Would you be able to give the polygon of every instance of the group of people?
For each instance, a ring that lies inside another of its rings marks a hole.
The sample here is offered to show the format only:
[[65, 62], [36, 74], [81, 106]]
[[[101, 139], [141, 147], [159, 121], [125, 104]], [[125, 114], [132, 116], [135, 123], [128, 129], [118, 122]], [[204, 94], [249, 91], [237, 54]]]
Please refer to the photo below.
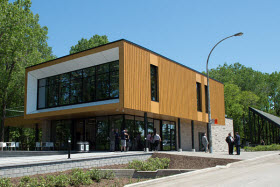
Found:
[[235, 137], [232, 136], [231, 133], [229, 133], [225, 140], [228, 144], [228, 147], [229, 155], [233, 155], [233, 150], [235, 145], [236, 149], [237, 155], [240, 155], [240, 145], [241, 145], [239, 133], [237, 131], [235, 134]]
[[[237, 131], [235, 134], [235, 137], [232, 136], [231, 133], [229, 133], [225, 140], [228, 144], [228, 147], [229, 155], [233, 155], [233, 150], [235, 145], [236, 149], [237, 155], [240, 155], [240, 145], [241, 145], [239, 133]], [[209, 143], [205, 132], [202, 137], [202, 144], [204, 148], [204, 151], [207, 152], [208, 152], [208, 147]]]
[[[112, 129], [110, 136], [108, 139], [110, 140], [110, 150], [111, 152], [118, 151], [129, 151], [130, 144], [131, 144], [129, 135], [127, 129], [122, 130], [120, 134], [118, 130], [119, 129]], [[147, 146], [149, 149], [150, 150], [158, 151], [159, 144], [161, 140], [161, 137], [155, 132], [153, 133], [148, 133], [147, 137], [146, 138]], [[141, 133], [137, 134], [134, 141], [134, 145], [136, 150], [143, 150], [143, 143], [141, 139]], [[121, 145], [121, 150], [120, 147], [120, 143]]]
[[155, 132], [153, 133], [148, 133], [147, 138], [146, 136], [147, 146], [150, 149], [148, 150], [154, 151], [158, 151], [159, 143], [160, 141], [161, 143], [161, 137]]
[[[120, 133], [119, 134], [118, 129], [112, 129], [112, 131], [111, 131], [109, 139], [110, 139], [110, 150], [111, 152], [118, 151], [127, 151], [129, 149], [128, 145], [129, 139], [129, 135], [126, 129], [125, 129]], [[119, 150], [120, 140], [121, 142], [121, 150]]]

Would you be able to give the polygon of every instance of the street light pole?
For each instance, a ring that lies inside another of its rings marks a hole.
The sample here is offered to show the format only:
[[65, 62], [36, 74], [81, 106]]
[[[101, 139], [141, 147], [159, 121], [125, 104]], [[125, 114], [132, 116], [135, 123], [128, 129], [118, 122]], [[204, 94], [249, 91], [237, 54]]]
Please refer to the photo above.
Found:
[[244, 34], [241, 32], [235, 34], [225, 38], [219, 41], [211, 50], [208, 56], [207, 61], [206, 67], [207, 79], [207, 93], [208, 109], [208, 121], [207, 128], [209, 143], [209, 152], [212, 153], [213, 153], [212, 144], [212, 140], [211, 123], [212, 123], [211, 120], [211, 115], [210, 98], [210, 93], [209, 76], [208, 65], [209, 59], [213, 50], [215, 49], [217, 45], [221, 43], [223, 41], [229, 38], [236, 36], [241, 36]]

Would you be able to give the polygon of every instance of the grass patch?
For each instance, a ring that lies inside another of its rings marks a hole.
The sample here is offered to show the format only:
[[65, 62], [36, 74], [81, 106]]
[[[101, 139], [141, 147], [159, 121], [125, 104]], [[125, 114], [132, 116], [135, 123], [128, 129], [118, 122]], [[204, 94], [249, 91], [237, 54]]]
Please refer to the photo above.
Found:
[[169, 165], [170, 161], [170, 159], [168, 158], [150, 158], [146, 161], [133, 160], [132, 162], [129, 162], [127, 169], [135, 169], [137, 171], [155, 171], [159, 169], [167, 169]]
[[259, 145], [255, 147], [244, 147], [244, 150], [249, 152], [252, 151], [279, 151], [280, 149], [280, 145], [278, 144], [273, 144], [271, 145]]

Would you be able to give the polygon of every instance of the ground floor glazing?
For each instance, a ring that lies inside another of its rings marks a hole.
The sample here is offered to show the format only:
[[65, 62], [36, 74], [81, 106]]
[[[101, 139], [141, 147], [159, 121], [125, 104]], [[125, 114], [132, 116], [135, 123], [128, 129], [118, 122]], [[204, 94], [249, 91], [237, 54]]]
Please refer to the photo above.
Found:
[[[129, 115], [115, 115], [111, 116], [105, 116], [77, 119], [57, 120], [51, 121], [50, 140], [52, 142], [54, 142], [54, 150], [66, 150], [68, 145], [67, 142], [70, 137], [72, 144], [72, 149], [76, 149], [77, 142], [84, 141], [89, 143], [89, 151], [106, 151], [110, 150], [110, 135], [112, 131], [118, 131], [120, 135], [120, 133], [123, 129], [127, 129], [129, 136], [128, 146], [129, 150], [134, 151], [143, 151], [145, 147], [145, 121], [144, 117]], [[161, 137], [162, 141], [160, 143], [160, 150], [176, 150], [177, 146], [176, 123], [173, 121], [168, 121], [150, 118], [147, 118], [147, 133], [158, 133]]]

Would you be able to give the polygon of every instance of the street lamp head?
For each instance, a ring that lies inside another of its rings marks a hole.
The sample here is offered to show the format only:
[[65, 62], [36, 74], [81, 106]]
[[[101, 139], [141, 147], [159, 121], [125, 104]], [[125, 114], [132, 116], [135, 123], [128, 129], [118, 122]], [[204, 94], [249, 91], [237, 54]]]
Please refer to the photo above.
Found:
[[241, 32], [234, 34], [234, 36], [242, 36], [244, 34]]

